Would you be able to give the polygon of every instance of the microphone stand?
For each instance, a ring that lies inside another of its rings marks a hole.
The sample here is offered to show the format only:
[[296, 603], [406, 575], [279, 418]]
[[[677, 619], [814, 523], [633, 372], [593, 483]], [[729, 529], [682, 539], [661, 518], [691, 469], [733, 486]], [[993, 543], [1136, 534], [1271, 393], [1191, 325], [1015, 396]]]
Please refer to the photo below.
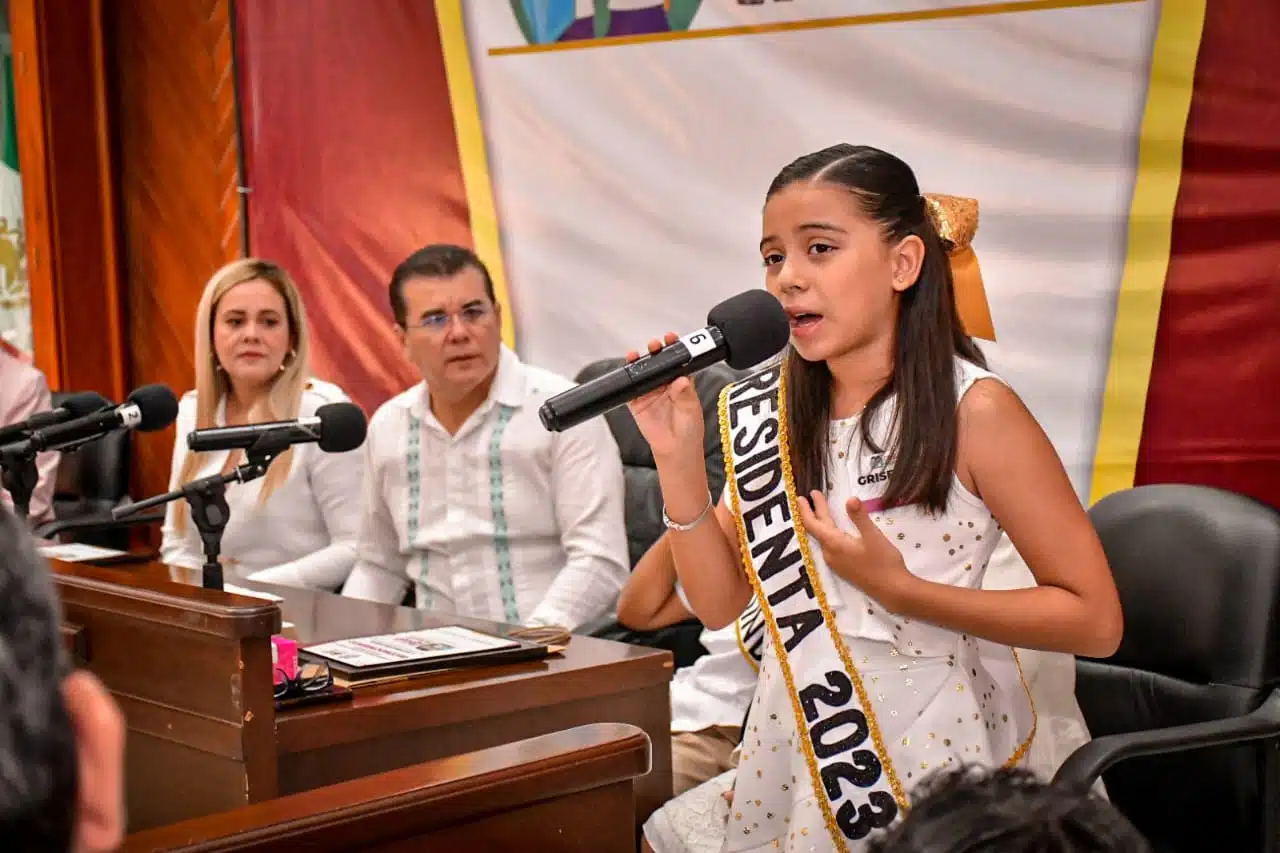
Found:
[[0, 449], [0, 484], [12, 497], [16, 514], [24, 520], [28, 517], [30, 501], [38, 482], [39, 477], [35, 454], [21, 452], [14, 450]]
[[39, 480], [37, 458], [40, 452], [57, 452], [64, 455], [78, 450], [85, 445], [104, 438], [109, 432], [60, 445], [55, 448], [46, 448], [36, 451], [28, 449], [14, 449], [14, 446], [0, 447], [0, 484], [13, 498], [16, 514], [25, 520], [29, 514], [30, 501]]
[[235, 482], [246, 483], [264, 476], [273, 460], [291, 445], [287, 439], [264, 435], [245, 452], [246, 461], [229, 472], [212, 475], [195, 480], [169, 492], [113, 510], [113, 519], [119, 520], [181, 497], [188, 502], [191, 518], [199, 533], [203, 546], [205, 560], [202, 570], [202, 586], [207, 589], [224, 590], [223, 569], [219, 561], [222, 538], [230, 513], [225, 494], [227, 485]]

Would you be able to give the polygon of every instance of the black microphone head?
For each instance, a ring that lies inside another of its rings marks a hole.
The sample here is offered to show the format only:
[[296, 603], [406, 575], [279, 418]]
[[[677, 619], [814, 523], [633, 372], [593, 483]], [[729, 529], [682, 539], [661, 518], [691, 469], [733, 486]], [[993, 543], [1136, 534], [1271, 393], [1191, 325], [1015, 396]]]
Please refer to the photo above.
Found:
[[174, 422], [178, 413], [178, 400], [170, 388], [162, 384], [152, 384], [135, 389], [129, 395], [126, 401], [138, 407], [141, 419], [136, 429], [143, 431], [154, 431], [164, 429]]
[[111, 408], [115, 406], [110, 400], [95, 392], [82, 392], [72, 394], [62, 399], [58, 407], [67, 410], [70, 419], [80, 418], [94, 413], [106, 408]]
[[554, 407], [545, 401], [539, 409], [539, 418], [545, 430], [552, 431], [556, 430], [556, 413]]
[[766, 290], [754, 289], [736, 295], [716, 305], [708, 314], [707, 325], [718, 327], [723, 335], [728, 354], [725, 361], [735, 370], [744, 370], [761, 363], [775, 355], [785, 347], [790, 337], [790, 321], [779, 301]]
[[317, 409], [316, 416], [321, 420], [321, 437], [318, 443], [321, 450], [330, 453], [340, 453], [354, 450], [363, 444], [367, 431], [367, 420], [363, 412], [356, 404], [346, 402], [323, 405]]

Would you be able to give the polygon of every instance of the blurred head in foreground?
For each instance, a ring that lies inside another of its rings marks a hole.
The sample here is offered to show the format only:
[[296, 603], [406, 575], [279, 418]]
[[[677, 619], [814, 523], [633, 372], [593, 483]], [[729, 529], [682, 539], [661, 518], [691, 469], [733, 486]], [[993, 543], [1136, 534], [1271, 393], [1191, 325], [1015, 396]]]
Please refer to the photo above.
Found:
[[1031, 772], [1021, 768], [988, 769], [969, 767], [935, 776], [913, 789], [912, 806], [904, 820], [871, 845], [869, 853], [1149, 853], [1150, 847], [1141, 834], [1111, 804], [1091, 794], [1044, 783]]
[[30, 534], [9, 511], [0, 506], [0, 846], [3, 850], [90, 853], [115, 849], [122, 840], [125, 821], [123, 787], [124, 721], [109, 692], [91, 673], [69, 670], [60, 633], [60, 612], [48, 566], [36, 552]]

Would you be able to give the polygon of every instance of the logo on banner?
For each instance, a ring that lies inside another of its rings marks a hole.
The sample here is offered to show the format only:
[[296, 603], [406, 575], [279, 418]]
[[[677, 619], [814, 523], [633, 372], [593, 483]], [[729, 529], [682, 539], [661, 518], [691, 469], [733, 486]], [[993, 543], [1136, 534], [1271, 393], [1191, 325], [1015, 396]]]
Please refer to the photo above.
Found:
[[688, 30], [703, 0], [667, 0], [661, 3], [650, 0], [509, 0], [512, 10], [527, 44], [534, 45], [682, 31]]
[[[527, 46], [536, 47], [590, 42], [594, 43], [639, 36], [681, 35], [695, 29], [703, 34], [742, 34], [779, 31], [797, 22], [834, 26], [846, 25], [865, 11], [854, 8], [856, 0], [694, 0], [509, 0], [510, 9]], [[517, 49], [506, 45], [495, 50], [505, 52]]]

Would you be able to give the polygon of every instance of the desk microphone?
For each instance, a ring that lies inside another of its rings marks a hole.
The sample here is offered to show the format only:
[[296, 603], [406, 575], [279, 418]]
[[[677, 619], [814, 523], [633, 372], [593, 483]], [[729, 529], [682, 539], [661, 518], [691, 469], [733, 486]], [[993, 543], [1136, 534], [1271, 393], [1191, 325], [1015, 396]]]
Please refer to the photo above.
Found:
[[324, 405], [318, 408], [315, 416], [291, 420], [204, 429], [190, 432], [187, 439], [189, 450], [196, 452], [204, 452], [241, 449], [247, 450], [268, 446], [282, 449], [295, 444], [317, 442], [323, 452], [340, 453], [353, 450], [363, 445], [367, 430], [367, 421], [362, 410], [353, 403], [344, 402]]
[[538, 412], [543, 425], [548, 431], [563, 431], [620, 406], [646, 393], [717, 362], [725, 361], [735, 370], [744, 370], [762, 362], [781, 351], [791, 336], [789, 319], [781, 304], [765, 290], [754, 289], [736, 295], [714, 307], [708, 314], [706, 327], [682, 336], [677, 342], [546, 400]]
[[103, 409], [75, 419], [32, 431], [26, 439], [0, 448], [5, 455], [30, 456], [45, 450], [65, 450], [102, 437], [120, 428], [144, 431], [153, 431], [166, 428], [176, 419], [178, 402], [171, 389], [161, 384], [154, 384], [135, 389], [122, 405]]
[[112, 518], [118, 520], [179, 498], [185, 498], [190, 506], [191, 519], [199, 532], [205, 555], [205, 562], [202, 568], [202, 583], [205, 588], [223, 589], [223, 571], [219, 560], [222, 536], [231, 513], [224, 492], [231, 483], [246, 483], [265, 475], [272, 462], [293, 444], [318, 442], [322, 451], [339, 453], [357, 449], [364, 441], [367, 430], [367, 420], [357, 405], [343, 402], [321, 406], [314, 416], [294, 420], [197, 430], [188, 434], [188, 447], [195, 452], [241, 449], [245, 451], [246, 461], [228, 472], [222, 472], [194, 480], [164, 494], [112, 510]]
[[113, 403], [101, 395], [94, 392], [83, 392], [67, 396], [58, 407], [47, 411], [37, 412], [22, 422], [0, 427], [0, 446], [27, 437], [31, 432], [91, 414], [105, 408], [113, 407]]

